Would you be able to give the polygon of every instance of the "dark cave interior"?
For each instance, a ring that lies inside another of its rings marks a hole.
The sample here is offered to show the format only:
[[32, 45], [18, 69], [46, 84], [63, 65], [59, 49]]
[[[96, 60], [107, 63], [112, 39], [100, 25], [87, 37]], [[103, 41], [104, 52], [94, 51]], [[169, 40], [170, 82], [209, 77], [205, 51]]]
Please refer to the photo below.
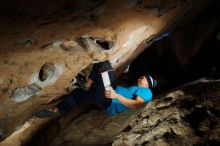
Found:
[[[216, 15], [219, 11], [219, 2], [215, 1], [216, 2], [208, 7], [202, 12], [191, 22], [180, 27], [176, 28], [170, 32], [169, 36], [165, 37], [160, 40], [155, 42], [149, 47], [131, 63], [130, 67], [130, 71], [128, 72], [128, 76], [132, 76], [133, 78], [129, 78], [128, 83], [132, 83], [142, 74], [149, 74], [156, 78], [159, 82], [159, 86], [156, 92], [160, 93], [167, 90], [190, 82], [204, 77], [208, 79], [218, 79], [220, 76], [220, 64], [219, 55], [220, 45], [220, 41], [218, 37], [220, 32], [220, 25], [216, 26], [212, 25], [205, 26], [208, 27], [214, 27], [213, 31], [206, 41], [203, 44], [195, 56], [186, 64], [181, 64], [176, 55], [171, 48], [174, 44], [170, 40], [175, 38], [175, 32], [184, 32], [179, 35], [183, 35], [182, 39], [188, 39], [189, 36], [191, 40], [186, 42], [185, 46], [189, 46], [189, 48], [185, 48], [187, 53], [191, 53], [187, 49], [191, 50], [192, 45], [189, 43], [194, 43], [199, 40], [192, 37], [196, 35], [195, 30], [203, 24], [211, 20], [211, 18], [216, 19], [220, 19]], [[184, 30], [189, 34], [185, 37]], [[184, 43], [184, 41], [179, 41], [180, 43]], [[201, 28], [200, 31], [204, 31]]]

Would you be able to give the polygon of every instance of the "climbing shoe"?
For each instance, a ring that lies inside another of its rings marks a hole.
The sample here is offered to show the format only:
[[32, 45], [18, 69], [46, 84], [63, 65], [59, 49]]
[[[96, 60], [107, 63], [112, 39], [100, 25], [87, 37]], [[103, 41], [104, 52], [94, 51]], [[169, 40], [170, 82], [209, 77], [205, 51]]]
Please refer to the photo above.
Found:
[[99, 70], [97, 71], [100, 73], [107, 71], [113, 71], [113, 69], [109, 61], [105, 61], [103, 62], [99, 62], [98, 65]]

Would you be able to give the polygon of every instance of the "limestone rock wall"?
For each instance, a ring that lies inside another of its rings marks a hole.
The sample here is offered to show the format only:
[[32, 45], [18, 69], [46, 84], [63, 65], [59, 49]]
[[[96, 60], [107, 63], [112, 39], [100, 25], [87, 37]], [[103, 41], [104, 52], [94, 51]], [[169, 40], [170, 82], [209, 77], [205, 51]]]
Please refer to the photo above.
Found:
[[220, 112], [219, 99], [220, 92], [219, 87], [219, 81], [215, 82], [204, 82], [175, 89], [175, 90], [170, 92], [156, 100], [150, 103], [146, 106], [145, 110], [134, 119], [128, 126], [116, 139], [113, 143], [113, 146], [122, 146], [145, 145], [152, 145], [156, 146], [165, 145], [219, 145], [220, 141], [219, 126], [220, 121], [219, 112]]
[[32, 115], [37, 110], [57, 99], [62, 95], [67, 93], [67, 89], [71, 84], [72, 79], [81, 71], [93, 63], [105, 60], [110, 60], [116, 72], [116, 76], [122, 72], [129, 63], [149, 45], [153, 42], [155, 38], [175, 27], [186, 14], [192, 13], [198, 8], [203, 8], [210, 2], [203, 0], [197, 1], [173, 0], [165, 3], [161, 0], [155, 1], [130, 1], [122, 0], [118, 1], [114, 0], [108, 1], [96, 1], [92, 2], [88, 0], [86, 1], [76, 1], [72, 3], [68, 0], [66, 5], [61, 4], [53, 5], [53, 1], [42, 2], [42, 7], [39, 6], [40, 1], [32, 1], [31, 4], [27, 1], [16, 2], [13, 4], [5, 2], [8, 7], [1, 7], [0, 40], [0, 70], [0, 137], [2, 140], [20, 128]]

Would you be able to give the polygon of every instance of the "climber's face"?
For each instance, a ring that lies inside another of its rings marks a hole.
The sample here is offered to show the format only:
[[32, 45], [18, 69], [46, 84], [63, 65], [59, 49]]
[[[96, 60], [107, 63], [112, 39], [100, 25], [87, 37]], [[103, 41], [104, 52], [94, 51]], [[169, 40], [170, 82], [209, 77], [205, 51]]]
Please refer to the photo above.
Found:
[[137, 84], [137, 85], [143, 87], [147, 87], [148, 89], [149, 85], [148, 82], [145, 76], [142, 76], [138, 79]]

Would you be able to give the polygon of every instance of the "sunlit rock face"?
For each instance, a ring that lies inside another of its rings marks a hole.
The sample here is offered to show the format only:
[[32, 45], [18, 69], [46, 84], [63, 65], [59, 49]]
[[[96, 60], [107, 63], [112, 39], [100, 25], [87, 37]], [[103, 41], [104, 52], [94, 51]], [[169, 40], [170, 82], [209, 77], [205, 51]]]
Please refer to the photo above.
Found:
[[[115, 0], [78, 1], [58, 0], [55, 5], [53, 0], [44, 1], [40, 1], [35, 0], [31, 1], [23, 0], [25, 1], [5, 1], [0, 7], [2, 13], [0, 13], [1, 20], [0, 27], [0, 48], [1, 52], [0, 57], [0, 123], [0, 138], [2, 140], [21, 128], [24, 123], [31, 118], [33, 113], [44, 107], [52, 101], [57, 99], [62, 95], [67, 93], [73, 79], [77, 74], [94, 63], [105, 60], [110, 60], [115, 70], [117, 76], [124, 70], [126, 66], [148, 46], [165, 33], [169, 31], [182, 22], [181, 20], [187, 16], [191, 19], [211, 1], [199, 0], [201, 1], [173, 0], [168, 2], [148, 0], [149, 1]], [[194, 13], [193, 17], [190, 13]]]
[[113, 146], [151, 145], [215, 145], [219, 145], [220, 141], [219, 127], [220, 119], [219, 115], [220, 109], [219, 103], [220, 101], [219, 97], [220, 93], [219, 87], [219, 82], [209, 82], [204, 80], [203, 82], [198, 83], [178, 88], [171, 92], [170, 92], [149, 104], [147, 105], [142, 113], [137, 116], [137, 118], [133, 120], [120, 136], [119, 135], [113, 143]]

